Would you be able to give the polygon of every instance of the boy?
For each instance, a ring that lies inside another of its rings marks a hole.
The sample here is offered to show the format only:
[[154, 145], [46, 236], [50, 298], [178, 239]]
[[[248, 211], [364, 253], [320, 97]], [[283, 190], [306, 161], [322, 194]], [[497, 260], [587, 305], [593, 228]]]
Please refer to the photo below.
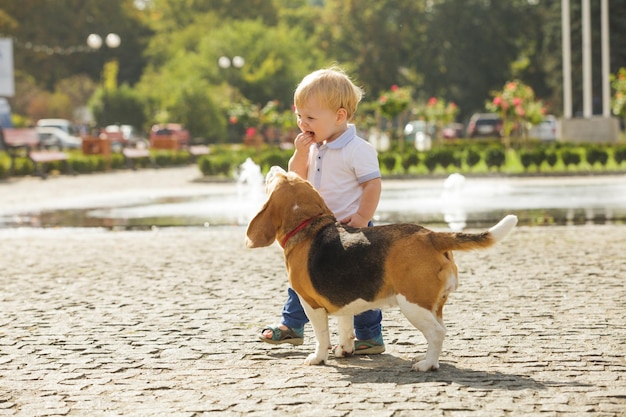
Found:
[[[357, 136], [355, 126], [349, 123], [353, 118], [363, 93], [359, 87], [355, 86], [346, 74], [338, 68], [329, 68], [316, 71], [306, 76], [297, 87], [294, 98], [298, 126], [302, 132], [294, 139], [295, 151], [289, 162], [288, 168], [313, 184], [339, 221], [353, 227], [364, 227], [370, 225], [380, 198], [381, 188], [381, 177], [376, 151], [369, 143]], [[283, 318], [280, 325], [263, 329], [259, 337], [262, 341], [273, 344], [288, 343], [300, 346], [303, 342], [304, 326], [308, 321], [296, 293], [288, 287], [288, 299], [283, 308]], [[382, 314], [380, 310], [369, 310], [354, 317], [355, 339], [355, 354], [377, 354], [385, 351], [381, 330]]]

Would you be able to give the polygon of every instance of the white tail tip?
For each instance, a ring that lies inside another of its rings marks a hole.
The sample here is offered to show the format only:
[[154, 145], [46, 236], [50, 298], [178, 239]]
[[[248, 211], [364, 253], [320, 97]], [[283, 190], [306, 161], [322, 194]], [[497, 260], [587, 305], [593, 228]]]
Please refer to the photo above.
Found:
[[497, 224], [489, 229], [489, 231], [495, 240], [496, 242], [502, 240], [516, 225], [518, 221], [517, 216], [513, 215], [507, 215]]

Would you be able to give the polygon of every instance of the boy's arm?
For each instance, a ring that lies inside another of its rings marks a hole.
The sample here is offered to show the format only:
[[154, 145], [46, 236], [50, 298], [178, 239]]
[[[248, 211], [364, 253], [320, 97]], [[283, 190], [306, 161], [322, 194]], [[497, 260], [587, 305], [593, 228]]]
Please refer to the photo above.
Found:
[[363, 192], [357, 212], [346, 218], [341, 220], [341, 222], [353, 227], [366, 227], [374, 215], [380, 199], [382, 185], [380, 177], [361, 184]]
[[304, 132], [298, 134], [294, 141], [295, 149], [294, 153], [288, 163], [288, 170], [294, 172], [304, 179], [307, 179], [308, 175], [308, 158], [310, 147], [313, 142], [311, 134]]
[[308, 153], [300, 152], [296, 148], [296, 150], [290, 159], [288, 163], [288, 170], [294, 172], [304, 179], [307, 179], [308, 173]]

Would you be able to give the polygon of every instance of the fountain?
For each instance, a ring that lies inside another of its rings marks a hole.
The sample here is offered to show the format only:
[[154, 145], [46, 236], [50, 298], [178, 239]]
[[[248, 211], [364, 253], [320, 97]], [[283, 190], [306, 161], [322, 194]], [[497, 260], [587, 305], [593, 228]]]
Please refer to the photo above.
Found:
[[458, 173], [453, 173], [444, 181], [443, 190], [441, 197], [442, 203], [442, 209], [444, 216], [444, 220], [453, 231], [461, 231], [466, 227], [467, 215], [466, 211], [463, 206], [462, 195], [465, 183], [465, 177]]
[[259, 165], [254, 162], [251, 158], [247, 158], [238, 168], [236, 176], [238, 203], [238, 224], [247, 224], [256, 213], [265, 199], [264, 184], [264, 178]]

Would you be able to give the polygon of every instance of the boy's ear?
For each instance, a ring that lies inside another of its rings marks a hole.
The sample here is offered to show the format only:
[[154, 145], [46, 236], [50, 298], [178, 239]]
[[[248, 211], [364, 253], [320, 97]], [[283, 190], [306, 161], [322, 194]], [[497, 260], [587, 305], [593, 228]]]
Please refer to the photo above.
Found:
[[339, 108], [337, 111], [336, 118], [337, 116], [337, 122], [340, 123], [347, 121], [347, 111], [343, 108]]

